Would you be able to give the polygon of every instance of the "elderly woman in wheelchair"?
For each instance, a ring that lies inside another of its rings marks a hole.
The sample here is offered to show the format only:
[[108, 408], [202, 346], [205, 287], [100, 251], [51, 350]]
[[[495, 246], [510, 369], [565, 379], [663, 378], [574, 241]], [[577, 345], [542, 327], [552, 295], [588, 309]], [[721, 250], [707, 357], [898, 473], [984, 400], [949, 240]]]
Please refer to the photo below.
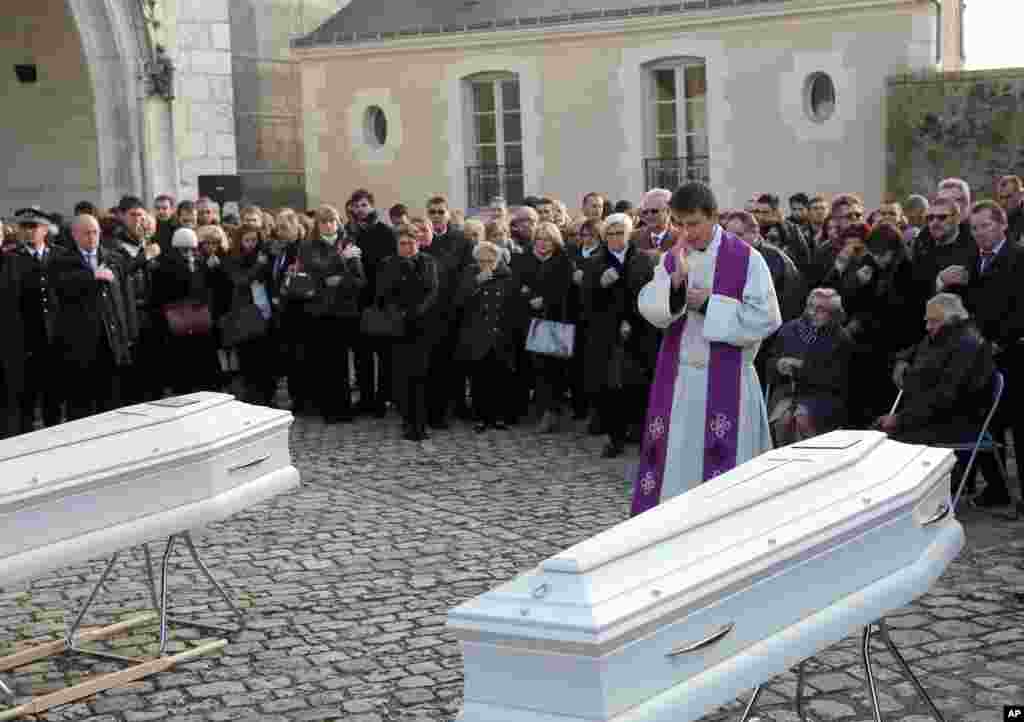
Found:
[[[952, 475], [954, 494], [966, 469], [969, 453], [976, 444], [997, 400], [994, 390], [997, 380], [991, 345], [983, 338], [957, 295], [941, 292], [927, 303], [925, 319], [927, 334], [918, 345], [901, 353], [893, 371], [893, 379], [901, 391], [891, 412], [876, 419], [875, 426], [899, 441], [956, 448], [958, 461]], [[985, 455], [981, 460], [989, 488], [974, 502], [982, 507], [1010, 504], [1004, 476], [996, 455]], [[969, 488], [974, 481], [969, 476], [966, 483]]]
[[776, 446], [793, 443], [840, 427], [846, 422], [851, 359], [854, 346], [853, 341], [843, 327], [845, 316], [840, 295], [832, 288], [816, 288], [809, 293], [804, 315], [783, 325], [770, 348], [766, 365], [769, 385], [768, 404], [770, 424]]

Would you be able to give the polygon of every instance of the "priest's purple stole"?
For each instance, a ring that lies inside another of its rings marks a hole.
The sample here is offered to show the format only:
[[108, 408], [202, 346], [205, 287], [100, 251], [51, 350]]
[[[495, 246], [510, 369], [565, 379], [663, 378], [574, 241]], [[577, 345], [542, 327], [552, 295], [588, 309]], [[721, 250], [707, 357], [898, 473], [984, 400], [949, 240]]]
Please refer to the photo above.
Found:
[[[634, 487], [631, 515], [635, 516], [657, 505], [661, 494], [682, 337], [686, 321], [685, 316], [671, 324], [665, 333], [656, 363], [655, 376], [651, 389], [638, 469]], [[703, 482], [735, 467], [736, 462], [739, 423], [742, 350], [731, 344], [711, 341], [710, 347], [703, 468]], [[716, 261], [712, 294], [725, 296], [741, 302], [749, 265], [750, 246], [732, 234], [723, 231]], [[665, 269], [670, 275], [676, 269], [676, 256], [670, 253], [665, 256]]]

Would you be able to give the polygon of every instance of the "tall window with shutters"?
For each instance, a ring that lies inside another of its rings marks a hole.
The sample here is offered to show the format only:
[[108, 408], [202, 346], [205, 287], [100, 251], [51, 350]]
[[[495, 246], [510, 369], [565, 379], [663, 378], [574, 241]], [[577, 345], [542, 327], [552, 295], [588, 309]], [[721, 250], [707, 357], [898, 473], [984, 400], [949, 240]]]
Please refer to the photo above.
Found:
[[468, 207], [478, 207], [488, 204], [495, 196], [503, 196], [510, 205], [521, 202], [524, 196], [522, 138], [522, 122], [520, 106], [520, 89], [518, 77], [511, 73], [488, 73], [475, 75], [466, 79], [466, 106], [468, 110], [468, 139], [469, 146], [467, 172]]
[[646, 144], [644, 166], [646, 188], [659, 187], [673, 189], [682, 183], [692, 180], [708, 181], [708, 145], [706, 100], [707, 90], [705, 62], [698, 58], [676, 58], [654, 62], [647, 66], [648, 87], [646, 109]]

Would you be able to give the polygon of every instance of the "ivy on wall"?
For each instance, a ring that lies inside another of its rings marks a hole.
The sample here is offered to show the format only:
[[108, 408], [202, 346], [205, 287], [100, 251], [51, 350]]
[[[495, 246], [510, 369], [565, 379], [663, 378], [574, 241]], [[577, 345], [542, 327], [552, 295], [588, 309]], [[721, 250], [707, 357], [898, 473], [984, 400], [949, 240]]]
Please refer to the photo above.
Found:
[[978, 196], [991, 196], [995, 177], [1009, 173], [1024, 174], [1024, 69], [898, 77], [889, 80], [887, 98], [887, 191], [901, 199], [912, 193], [931, 194], [942, 178], [953, 176], [965, 178]]

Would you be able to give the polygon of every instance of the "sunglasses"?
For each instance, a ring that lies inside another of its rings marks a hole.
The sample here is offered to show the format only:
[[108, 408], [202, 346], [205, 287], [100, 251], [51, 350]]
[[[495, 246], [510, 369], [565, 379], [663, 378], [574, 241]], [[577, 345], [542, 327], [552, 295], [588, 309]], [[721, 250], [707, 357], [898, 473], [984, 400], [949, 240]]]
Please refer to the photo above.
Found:
[[430, 215], [444, 215], [446, 211], [443, 209], [431, 209], [426, 212]]
[[950, 218], [952, 214], [930, 214], [926, 215], [927, 222], [938, 221], [944, 221]]
[[655, 215], [662, 212], [663, 209], [655, 209], [647, 208], [649, 209], [644, 209], [640, 211], [640, 215]]

